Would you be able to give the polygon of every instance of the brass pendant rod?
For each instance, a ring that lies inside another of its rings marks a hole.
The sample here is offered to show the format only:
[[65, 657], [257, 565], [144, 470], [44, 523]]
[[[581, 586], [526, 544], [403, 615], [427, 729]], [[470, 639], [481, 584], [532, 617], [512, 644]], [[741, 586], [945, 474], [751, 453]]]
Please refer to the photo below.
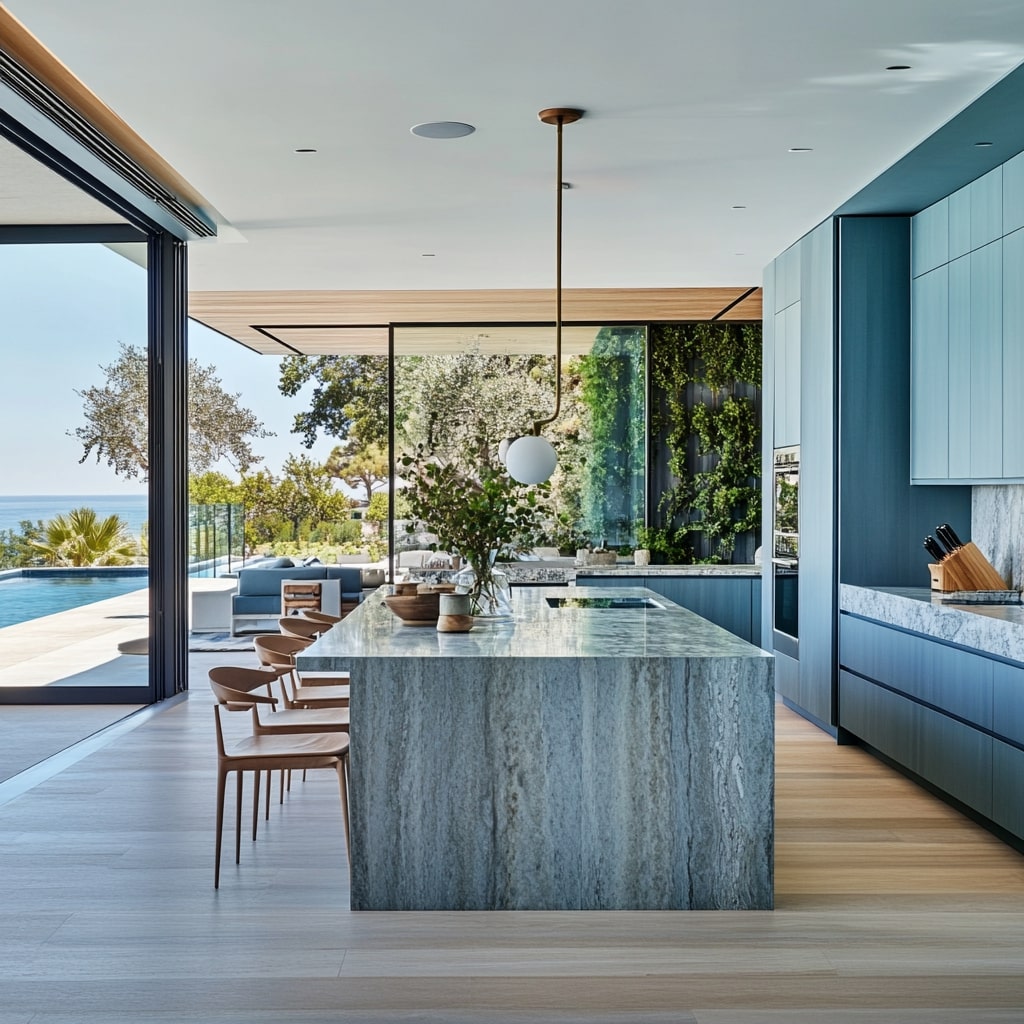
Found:
[[562, 239], [563, 147], [563, 124], [572, 123], [583, 116], [583, 111], [572, 108], [554, 108], [540, 112], [539, 117], [542, 122], [555, 124], [557, 131], [556, 190], [556, 291], [555, 314], [555, 402], [553, 414], [548, 417], [534, 422], [533, 431], [534, 435], [540, 435], [542, 427], [556, 420], [560, 412], [562, 392], [561, 379], [562, 347]]

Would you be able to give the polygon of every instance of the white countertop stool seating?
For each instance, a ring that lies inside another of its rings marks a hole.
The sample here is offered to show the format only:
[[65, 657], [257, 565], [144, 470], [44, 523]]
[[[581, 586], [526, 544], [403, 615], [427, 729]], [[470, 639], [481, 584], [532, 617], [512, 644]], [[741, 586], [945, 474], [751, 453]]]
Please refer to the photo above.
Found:
[[[215, 860], [215, 890], [219, 885], [225, 794], [228, 775], [233, 772], [237, 774], [235, 836], [235, 863], [240, 864], [241, 832], [241, 812], [244, 772], [253, 772], [257, 782], [262, 771], [329, 768], [336, 772], [338, 777], [347, 850], [350, 850], [349, 815], [347, 784], [348, 734], [340, 731], [296, 734], [285, 734], [266, 731], [261, 724], [256, 707], [255, 694], [246, 694], [243, 702], [218, 703], [214, 704], [218, 760]], [[252, 711], [253, 733], [228, 746], [225, 742], [221, 716], [222, 708], [231, 711]], [[254, 837], [258, 811], [258, 791], [253, 810]]]
[[347, 707], [349, 702], [348, 673], [339, 673], [319, 676], [315, 682], [299, 674], [295, 664], [295, 655], [309, 646], [311, 641], [270, 634], [254, 637], [254, 648], [262, 665], [281, 670], [282, 690], [285, 707], [289, 709], [302, 708], [334, 708]]

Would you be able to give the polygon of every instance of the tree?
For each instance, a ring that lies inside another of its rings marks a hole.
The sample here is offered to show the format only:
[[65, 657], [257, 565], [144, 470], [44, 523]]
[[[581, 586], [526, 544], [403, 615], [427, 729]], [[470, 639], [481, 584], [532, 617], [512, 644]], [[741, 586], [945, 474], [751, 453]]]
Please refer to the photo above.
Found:
[[348, 445], [334, 447], [324, 467], [330, 475], [342, 480], [353, 489], [364, 488], [367, 504], [372, 501], [376, 488], [387, 483], [389, 470], [389, 461], [385, 450], [376, 443], [362, 446], [356, 437], [351, 437]]
[[189, 503], [197, 505], [208, 505], [241, 503], [243, 499], [241, 485], [233, 481], [225, 474], [214, 471], [189, 476]]
[[[120, 355], [111, 365], [101, 367], [106, 376], [106, 384], [75, 392], [83, 399], [83, 413], [87, 423], [72, 432], [83, 444], [82, 463], [94, 452], [98, 463], [105, 460], [118, 476], [147, 478], [149, 467], [148, 438], [148, 358], [141, 347], [120, 343]], [[225, 392], [213, 366], [201, 367], [197, 360], [190, 359], [187, 366], [189, 463], [192, 472], [202, 472], [223, 459], [242, 474], [262, 459], [253, 452], [249, 439], [272, 436], [252, 412], [239, 404], [240, 395]]]
[[309, 410], [295, 415], [293, 432], [302, 435], [304, 445], [311, 449], [319, 433], [343, 440], [354, 434], [366, 445], [376, 444], [386, 447], [388, 434], [388, 361], [385, 356], [352, 356], [288, 357], [282, 360], [279, 390], [288, 397], [295, 397], [307, 383], [315, 382]]
[[32, 546], [32, 542], [42, 540], [44, 533], [44, 525], [42, 520], [20, 520], [19, 525], [20, 532], [10, 529], [0, 531], [0, 569], [30, 566], [39, 556], [39, 552]]
[[118, 515], [112, 515], [100, 520], [95, 510], [87, 507], [79, 507], [49, 520], [44, 529], [45, 540], [30, 542], [33, 548], [40, 552], [51, 566], [66, 565], [75, 567], [128, 564], [132, 561], [137, 552], [137, 545], [126, 524]]

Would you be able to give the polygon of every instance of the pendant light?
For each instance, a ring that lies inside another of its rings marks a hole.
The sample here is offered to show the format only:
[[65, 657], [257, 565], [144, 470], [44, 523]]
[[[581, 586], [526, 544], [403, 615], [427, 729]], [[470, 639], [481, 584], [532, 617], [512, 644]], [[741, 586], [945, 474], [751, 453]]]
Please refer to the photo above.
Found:
[[556, 301], [555, 324], [555, 405], [552, 415], [534, 423], [532, 434], [518, 438], [509, 445], [505, 454], [505, 464], [510, 476], [522, 484], [538, 484], [549, 479], [557, 465], [556, 453], [549, 441], [541, 435], [541, 428], [553, 422], [559, 416], [561, 400], [562, 300], [562, 195], [564, 186], [562, 179], [562, 125], [577, 122], [584, 114], [584, 110], [573, 108], [549, 108], [539, 112], [538, 117], [543, 123], [555, 125], [557, 129], [556, 206]]

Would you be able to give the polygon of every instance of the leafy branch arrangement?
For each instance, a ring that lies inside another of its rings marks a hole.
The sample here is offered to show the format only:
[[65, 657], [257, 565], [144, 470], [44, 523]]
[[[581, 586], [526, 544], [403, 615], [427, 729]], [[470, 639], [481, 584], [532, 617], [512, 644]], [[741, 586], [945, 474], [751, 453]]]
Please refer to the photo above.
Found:
[[412, 516], [437, 537], [436, 548], [461, 555], [473, 568], [476, 579], [472, 595], [475, 605], [494, 588], [493, 559], [501, 549], [522, 550], [536, 546], [542, 533], [543, 521], [550, 516], [545, 502], [549, 485], [525, 487], [514, 481], [492, 455], [492, 449], [485, 439], [477, 438], [461, 456], [460, 463], [442, 460], [427, 453], [425, 446], [419, 446], [414, 453], [402, 455], [400, 461], [408, 486], [403, 492], [409, 503]]

